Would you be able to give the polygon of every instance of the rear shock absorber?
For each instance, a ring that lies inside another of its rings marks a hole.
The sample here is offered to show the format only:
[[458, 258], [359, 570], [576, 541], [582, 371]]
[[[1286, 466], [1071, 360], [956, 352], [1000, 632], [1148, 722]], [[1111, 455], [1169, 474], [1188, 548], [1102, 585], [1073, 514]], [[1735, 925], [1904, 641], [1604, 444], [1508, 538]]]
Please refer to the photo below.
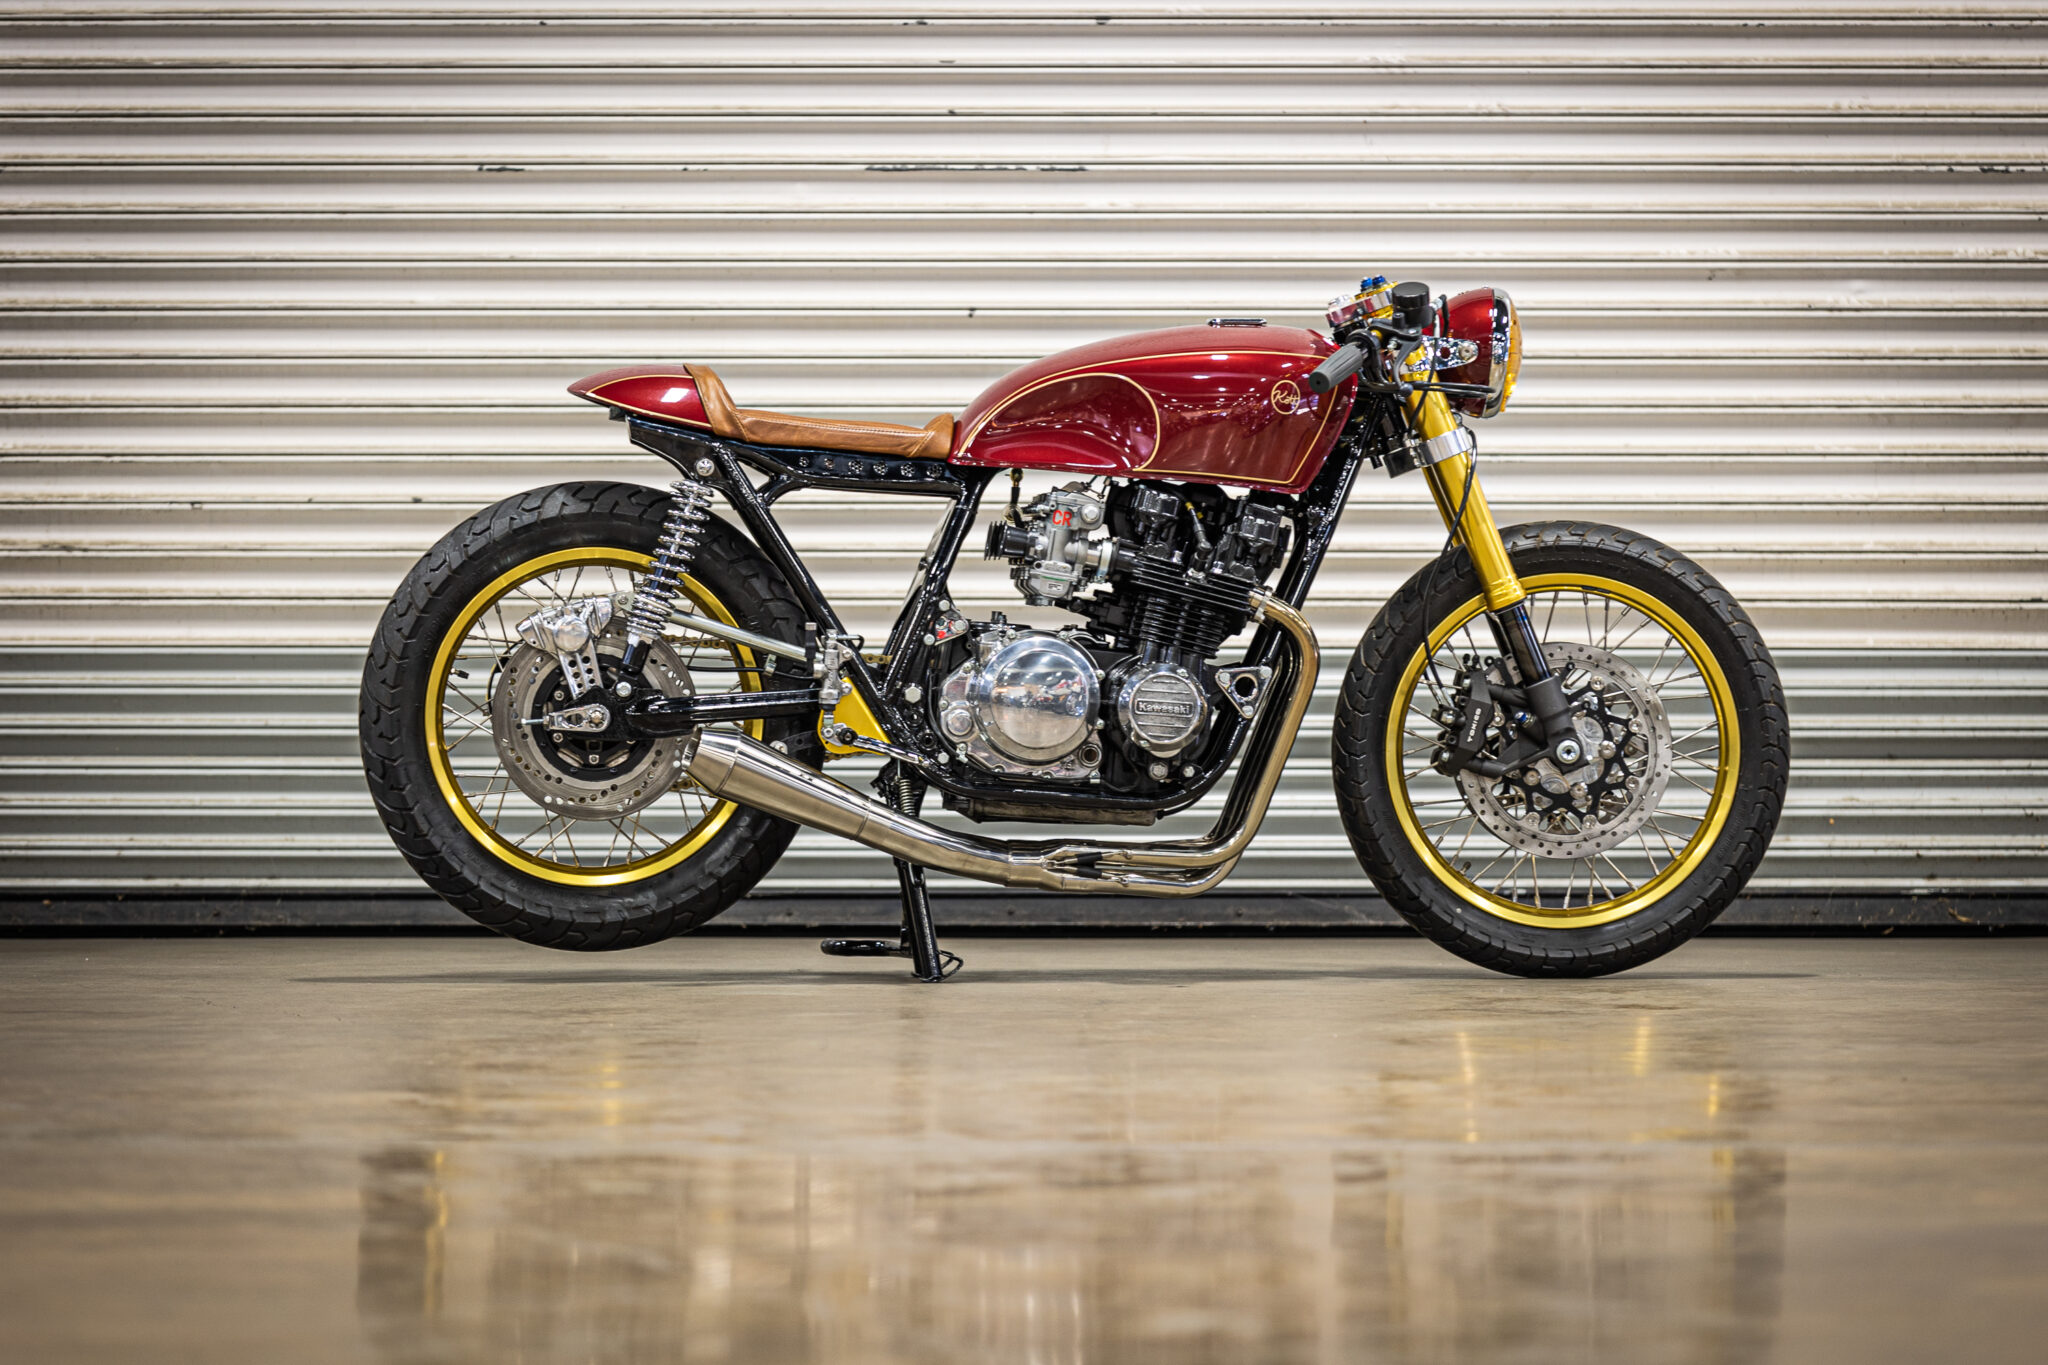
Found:
[[672, 499], [650, 568], [637, 587], [626, 623], [627, 644], [620, 671], [627, 676], [639, 672], [654, 641], [659, 638], [669, 621], [673, 603], [692, 564], [714, 492], [709, 484], [687, 477], [672, 484]]

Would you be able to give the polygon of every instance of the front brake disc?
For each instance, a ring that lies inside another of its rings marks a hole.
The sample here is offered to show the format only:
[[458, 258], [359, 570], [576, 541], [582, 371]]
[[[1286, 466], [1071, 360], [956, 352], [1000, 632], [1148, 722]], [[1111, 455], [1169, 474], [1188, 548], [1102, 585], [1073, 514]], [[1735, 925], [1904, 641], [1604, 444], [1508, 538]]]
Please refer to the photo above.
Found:
[[[1543, 645], [1546, 659], [1572, 699], [1574, 723], [1585, 759], [1576, 766], [1561, 769], [1550, 754], [1497, 780], [1464, 769], [1455, 776], [1468, 808], [1498, 838], [1524, 853], [1563, 859], [1587, 859], [1611, 851], [1636, 835], [1658, 808], [1671, 773], [1671, 729], [1662, 700], [1639, 671], [1612, 652], [1585, 643], [1559, 642]], [[1489, 682], [1506, 685], [1498, 662], [1489, 674]]]

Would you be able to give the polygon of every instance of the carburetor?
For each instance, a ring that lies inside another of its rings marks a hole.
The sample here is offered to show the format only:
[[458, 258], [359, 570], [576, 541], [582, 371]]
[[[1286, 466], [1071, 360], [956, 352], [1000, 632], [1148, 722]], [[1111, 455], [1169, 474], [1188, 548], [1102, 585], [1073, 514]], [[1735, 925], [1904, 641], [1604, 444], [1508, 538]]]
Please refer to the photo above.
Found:
[[991, 525], [985, 558], [1014, 560], [1010, 576], [1030, 605], [1056, 605], [1108, 576], [1118, 549], [1114, 538], [1091, 542], [1088, 537], [1105, 523], [1106, 507], [1104, 496], [1088, 481], [1078, 481], [1042, 494], [1024, 506], [1016, 523], [1001, 522]]

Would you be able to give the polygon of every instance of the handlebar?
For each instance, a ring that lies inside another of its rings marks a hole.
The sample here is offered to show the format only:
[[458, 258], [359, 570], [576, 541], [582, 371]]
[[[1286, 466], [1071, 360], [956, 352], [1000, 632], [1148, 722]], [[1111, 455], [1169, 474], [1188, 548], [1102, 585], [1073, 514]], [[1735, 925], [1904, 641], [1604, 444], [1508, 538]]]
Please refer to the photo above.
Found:
[[1325, 395], [1361, 369], [1365, 360], [1365, 351], [1358, 342], [1342, 344], [1309, 374], [1307, 381], [1311, 392]]

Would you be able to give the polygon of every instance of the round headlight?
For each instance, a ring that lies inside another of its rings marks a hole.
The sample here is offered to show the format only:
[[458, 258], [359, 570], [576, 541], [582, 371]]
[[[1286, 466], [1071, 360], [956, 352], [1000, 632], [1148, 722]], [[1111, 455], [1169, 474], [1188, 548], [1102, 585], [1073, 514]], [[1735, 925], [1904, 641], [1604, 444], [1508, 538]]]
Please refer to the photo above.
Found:
[[1444, 332], [1454, 339], [1472, 342], [1478, 353], [1467, 363], [1440, 371], [1437, 377], [1444, 382], [1485, 386], [1487, 395], [1451, 394], [1445, 396], [1451, 408], [1467, 416], [1481, 418], [1496, 416], [1512, 397], [1522, 359], [1522, 336], [1517, 313], [1507, 293], [1496, 289], [1479, 287], [1451, 298], [1445, 306]]

